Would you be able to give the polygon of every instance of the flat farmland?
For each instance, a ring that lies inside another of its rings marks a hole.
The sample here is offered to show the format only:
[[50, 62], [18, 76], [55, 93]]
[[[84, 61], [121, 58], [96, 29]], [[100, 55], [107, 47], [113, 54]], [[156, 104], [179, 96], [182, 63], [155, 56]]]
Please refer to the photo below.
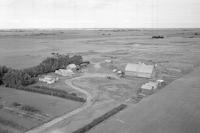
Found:
[[[27, 92], [22, 91], [9, 88], [0, 87], [0, 94], [1, 100], [0, 98], [1, 103], [4, 103], [4, 108], [0, 110], [0, 118], [4, 118], [4, 119], [12, 121], [19, 124], [20, 125], [25, 128], [22, 130], [27, 130], [34, 127], [39, 125], [52, 119], [59, 116], [72, 111], [81, 106], [82, 106], [82, 103], [64, 99], [54, 97], [35, 93]], [[23, 105], [28, 105], [35, 108], [39, 110], [44, 118], [45, 119], [39, 119], [26, 115], [18, 114], [16, 110], [12, 112], [12, 109], [16, 109], [13, 107], [13, 103], [19, 103]], [[4, 127], [2, 128], [6, 128], [10, 129], [9, 125]], [[19, 131], [15, 129], [15, 132], [22, 132], [20, 131]], [[0, 124], [2, 127], [3, 125], [0, 122]], [[11, 131], [14, 130], [13, 127]]]
[[[136, 95], [137, 89], [144, 83], [154, 79], [146, 79], [126, 76], [123, 78], [119, 78], [112, 70], [116, 68], [124, 71], [127, 63], [134, 63], [143, 62], [147, 64], [156, 64], [156, 72], [155, 79], [163, 79], [169, 85], [188, 74], [200, 66], [200, 29], [160, 29], [156, 30], [152, 29], [110, 29], [80, 30], [68, 30], [62, 29], [58, 30], [26, 30], [18, 31], [16, 30], [0, 31], [0, 61], [1, 65], [6, 65], [13, 68], [21, 69], [37, 65], [44, 59], [53, 53], [57, 53], [73, 55], [77, 54], [82, 56], [84, 60], [92, 62], [89, 66], [84, 69], [82, 73], [75, 78], [59, 77], [61, 79], [54, 84], [50, 85], [39, 82], [34, 85], [45, 86], [52, 88], [65, 90], [71, 93], [76, 93], [79, 97], [86, 97], [72, 88], [73, 85], [91, 94], [92, 98], [91, 103], [92, 101], [91, 107], [68, 119], [63, 120], [57, 125], [55, 125], [46, 130], [49, 133], [54, 130], [62, 133], [71, 132], [80, 127], [78, 125], [82, 126], [90, 122], [92, 118], [95, 118], [101, 114], [106, 113], [105, 105], [109, 105], [110, 109], [119, 103], [122, 103], [131, 97]], [[13, 102], [23, 103], [25, 105], [30, 105], [40, 110], [44, 113], [49, 115], [48, 120], [55, 118], [82, 106], [82, 104], [77, 102], [34, 93], [27, 92], [1, 87], [0, 93], [1, 101], [6, 101], [6, 104], [9, 108]], [[26, 130], [41, 124], [43, 122], [27, 118], [20, 117], [17, 115], [1, 109], [0, 117], [5, 117], [10, 120], [14, 121], [16, 120]], [[140, 102], [136, 106], [128, 108], [128, 113], [132, 112], [132, 109], [140, 109]], [[108, 124], [111, 127], [120, 121], [120, 120], [112, 122], [112, 117]], [[123, 115], [127, 120], [133, 123], [136, 118], [132, 120], [129, 116]], [[100, 125], [99, 129], [90, 131], [101, 132], [104, 127]], [[165, 38], [156, 39], [152, 38], [152, 36], [162, 36]], [[156, 94], [150, 96], [150, 98], [159, 97], [157, 91]], [[105, 63], [105, 60], [112, 60], [112, 63]], [[114, 77], [114, 79], [107, 78], [108, 74]], [[172, 100], [169, 106], [175, 106]], [[164, 87], [162, 92], [170, 87]], [[174, 87], [175, 95], [178, 90]], [[145, 109], [151, 106], [149, 105], [146, 107], [141, 107]], [[5, 128], [0, 124], [0, 129]], [[71, 87], [65, 83], [71, 83]], [[11, 132], [16, 129], [10, 128]], [[124, 123], [124, 128], [127, 128]]]

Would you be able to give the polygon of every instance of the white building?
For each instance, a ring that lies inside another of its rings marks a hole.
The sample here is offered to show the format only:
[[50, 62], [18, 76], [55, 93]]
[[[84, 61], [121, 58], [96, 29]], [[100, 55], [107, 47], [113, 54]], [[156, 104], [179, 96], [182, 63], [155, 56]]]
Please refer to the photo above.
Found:
[[39, 81], [44, 82], [46, 82], [48, 84], [52, 84], [59, 80], [59, 78], [57, 77], [52, 76], [48, 75], [45, 75], [47, 76], [41, 77], [40, 76]]
[[71, 76], [75, 73], [70, 69], [58, 69], [60, 70], [56, 70], [55, 73], [62, 76]]
[[154, 66], [152, 65], [147, 65], [143, 63], [135, 64], [128, 63], [126, 66], [125, 70], [125, 74], [131, 76], [142, 77], [147, 78], [151, 78], [153, 76], [154, 72]]
[[141, 89], [143, 92], [148, 91], [153, 91], [157, 89], [159, 89], [157, 88], [164, 86], [162, 85], [164, 82], [164, 80], [160, 79], [154, 82], [151, 81], [142, 85], [141, 88]]
[[113, 69], [113, 72], [117, 72], [117, 69]]
[[157, 82], [147, 82], [149, 83], [145, 83], [145, 84], [141, 86], [141, 89], [146, 90], [156, 90], [158, 86], [159, 83]]
[[112, 60], [110, 60], [106, 59], [105, 62], [108, 63], [112, 63]]
[[69, 64], [66, 69], [75, 70], [77, 67], [75, 64]]

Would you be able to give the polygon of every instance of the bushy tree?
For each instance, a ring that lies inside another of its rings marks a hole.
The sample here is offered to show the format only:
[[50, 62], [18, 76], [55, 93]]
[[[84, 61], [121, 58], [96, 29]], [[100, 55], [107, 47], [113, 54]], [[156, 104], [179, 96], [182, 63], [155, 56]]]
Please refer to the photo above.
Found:
[[70, 58], [70, 63], [72, 63], [78, 65], [83, 62], [83, 60], [82, 56], [78, 55], [75, 55]]
[[60, 69], [62, 69], [66, 68], [67, 65], [70, 64], [70, 59], [68, 55], [58, 55], [58, 59], [57, 57], [58, 61], [58, 64], [60, 65], [58, 65]]
[[74, 62], [78, 64], [80, 62], [82, 62], [82, 57], [80, 56], [74, 56], [71, 58], [70, 59], [68, 55], [64, 55], [56, 54], [55, 56], [51, 57], [49, 57], [44, 60], [38, 65], [34, 67], [30, 68], [24, 69], [24, 72], [28, 73], [31, 77], [35, 77], [41, 74], [52, 72], [53, 72], [58, 69], [62, 69], [66, 68], [67, 65], [71, 63], [75, 63]]
[[38, 75], [38, 71], [37, 71], [36, 67], [29, 67], [31, 68], [27, 68], [23, 70], [24, 72], [28, 74], [32, 77], [36, 77]]
[[5, 66], [0, 66], [0, 86], [3, 82], [2, 79], [3, 81], [3, 77], [9, 70], [10, 69]]
[[3, 78], [3, 82], [6, 87], [18, 88], [22, 86], [25, 86], [31, 84], [35, 82], [34, 78], [31, 78], [31, 76], [24, 72], [20, 70], [11, 70], [9, 71], [5, 74]]

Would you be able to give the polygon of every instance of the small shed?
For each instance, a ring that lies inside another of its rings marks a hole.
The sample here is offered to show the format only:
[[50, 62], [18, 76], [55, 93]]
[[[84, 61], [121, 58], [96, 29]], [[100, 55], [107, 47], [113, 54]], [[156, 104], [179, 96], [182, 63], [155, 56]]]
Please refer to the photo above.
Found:
[[75, 70], [77, 66], [74, 64], [69, 64], [66, 69], [68, 69]]
[[158, 82], [153, 82], [149, 81], [151, 82], [146, 83], [141, 86], [141, 94], [148, 95], [154, 94], [153, 93], [158, 87]]
[[117, 72], [117, 69], [113, 69], [113, 72]]
[[158, 82], [149, 82], [141, 86], [141, 89], [148, 90], [156, 90], [158, 86]]
[[112, 63], [112, 60], [110, 60], [106, 59], [105, 62], [106, 63]]
[[122, 74], [122, 71], [120, 70], [116, 72], [119, 74]]
[[134, 64], [130, 63], [128, 63], [125, 68], [125, 74], [129, 76], [143, 77], [146, 78], [152, 78], [152, 77], [154, 73], [154, 65], [147, 65], [143, 63]]

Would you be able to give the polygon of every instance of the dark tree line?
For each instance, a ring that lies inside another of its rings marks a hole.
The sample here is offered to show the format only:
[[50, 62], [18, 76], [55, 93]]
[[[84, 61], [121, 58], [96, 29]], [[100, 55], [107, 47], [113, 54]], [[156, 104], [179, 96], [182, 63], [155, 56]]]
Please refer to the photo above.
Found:
[[127, 106], [126, 104], [122, 104], [114, 108], [108, 112], [99, 117], [94, 119], [93, 121], [86, 125], [81, 128], [80, 128], [77, 130], [71, 133], [85, 133], [87, 132], [91, 129], [107, 119], [112, 116], [116, 114], [127, 107]]
[[3, 78], [5, 74], [9, 71], [9, 70], [10, 69], [5, 66], [0, 66], [0, 85], [3, 84]]
[[78, 65], [83, 61], [82, 56], [74, 55], [76, 56], [69, 57], [68, 55], [64, 55], [56, 54], [55, 56], [46, 58], [46, 59], [42, 61], [39, 65], [21, 70], [12, 69], [5, 66], [0, 66], [0, 84], [4, 84], [5, 86], [14, 88], [18, 88], [22, 86], [26, 86], [32, 84], [36, 81], [36, 77], [41, 74], [50, 73], [48, 72], [53, 72], [58, 69], [62, 69], [66, 68], [67, 65], [73, 63], [77, 65]]
[[22, 86], [26, 86], [34, 83], [35, 81], [35, 79], [33, 78], [28, 74], [21, 70], [10, 70], [4, 75], [3, 80], [3, 82], [6, 87], [17, 88]]

